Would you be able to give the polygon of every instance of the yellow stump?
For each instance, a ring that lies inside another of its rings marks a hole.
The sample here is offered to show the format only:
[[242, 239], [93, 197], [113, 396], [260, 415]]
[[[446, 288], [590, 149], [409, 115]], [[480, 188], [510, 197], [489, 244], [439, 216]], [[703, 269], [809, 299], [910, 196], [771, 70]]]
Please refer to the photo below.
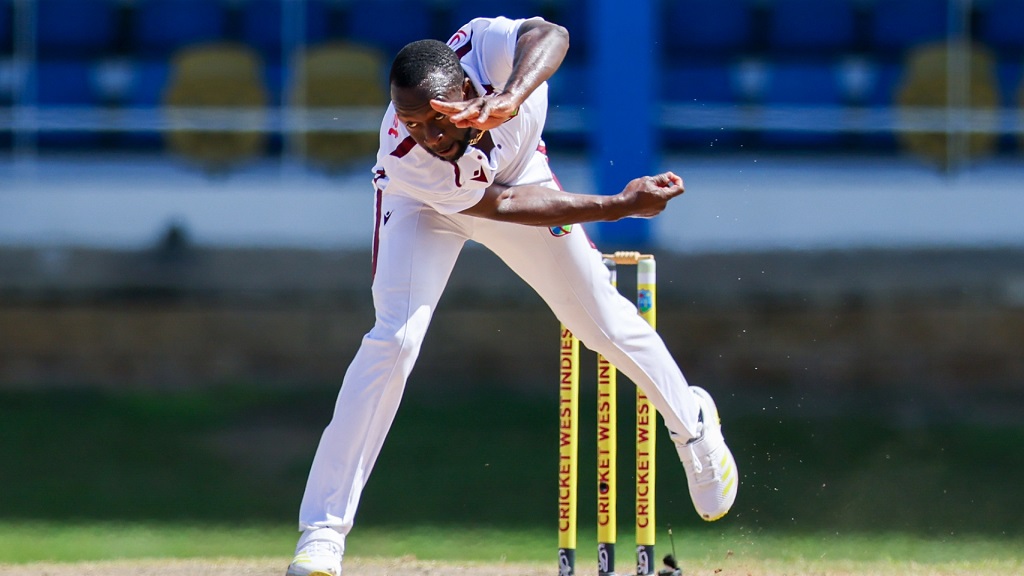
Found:
[[[617, 369], [605, 358], [598, 354], [597, 361], [597, 511], [598, 561], [598, 575], [615, 575], [615, 545], [617, 538], [617, 393]], [[611, 282], [613, 286], [617, 285], [615, 262], [605, 258], [605, 264], [611, 272]]]
[[579, 342], [565, 326], [561, 326], [560, 355], [559, 414], [559, 455], [558, 488], [559, 572], [560, 576], [575, 575], [575, 553], [577, 545], [577, 502], [578, 456], [579, 384]]
[[[638, 389], [636, 407], [636, 519], [637, 575], [655, 574], [655, 479], [656, 413], [653, 406], [645, 395]], [[637, 261], [637, 304], [640, 315], [652, 326], [656, 328], [656, 275], [655, 260], [651, 257], [640, 256]]]

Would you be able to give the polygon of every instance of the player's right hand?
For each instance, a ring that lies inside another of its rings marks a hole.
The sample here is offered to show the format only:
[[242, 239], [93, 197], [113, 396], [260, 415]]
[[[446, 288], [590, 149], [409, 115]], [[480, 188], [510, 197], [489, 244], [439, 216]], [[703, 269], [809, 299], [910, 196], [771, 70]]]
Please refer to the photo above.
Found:
[[647, 176], [631, 180], [620, 194], [629, 208], [629, 216], [647, 218], [660, 214], [665, 208], [669, 200], [684, 193], [685, 187], [682, 178], [672, 172], [667, 172], [653, 176]]

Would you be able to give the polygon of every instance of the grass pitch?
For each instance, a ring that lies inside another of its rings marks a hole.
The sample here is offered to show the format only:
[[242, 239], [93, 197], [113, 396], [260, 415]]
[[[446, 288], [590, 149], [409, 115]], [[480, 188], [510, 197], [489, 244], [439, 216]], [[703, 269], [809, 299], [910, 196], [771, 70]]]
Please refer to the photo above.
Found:
[[[246, 574], [279, 574], [286, 564], [297, 534], [282, 526], [193, 526], [166, 524], [89, 524], [7, 523], [0, 525], [0, 574], [11, 576], [30, 573], [57, 576], [94, 573], [175, 576], [179, 574], [223, 574], [228, 566], [248, 566]], [[1020, 539], [966, 537], [924, 538], [900, 534], [829, 534], [795, 535], [756, 533], [712, 527], [674, 531], [676, 554], [686, 574], [887, 575], [1003, 575], [1024, 573], [1024, 543]], [[413, 526], [405, 527], [356, 529], [349, 538], [346, 575], [467, 573], [482, 574], [551, 574], [555, 567], [553, 534], [543, 530]], [[592, 563], [595, 534], [581, 532], [577, 564], [579, 573], [588, 573]], [[630, 567], [632, 542], [620, 538], [620, 572]], [[659, 556], [672, 550], [666, 535], [660, 535]]]
[[[248, 573], [280, 576], [296, 541], [295, 515], [318, 435], [329, 419], [336, 389], [264, 390], [241, 387], [173, 394], [100, 392], [0, 392], [0, 574], [195, 576], [199, 574]], [[1024, 426], [941, 420], [900, 427], [888, 420], [834, 412], [827, 418], [801, 403], [778, 399], [764, 409], [743, 411], [727, 394], [719, 402], [742, 477], [740, 496], [729, 517], [708, 525], [694, 515], [683, 476], [668, 441], [659, 443], [658, 555], [671, 551], [664, 526], [674, 525], [676, 552], [687, 574], [886, 575], [1024, 574], [1024, 490]], [[357, 527], [350, 537], [346, 576], [385, 574], [553, 574], [556, 539], [554, 524], [557, 452], [553, 398], [471, 397], [437, 399], [410, 391], [362, 501]], [[594, 485], [584, 471], [593, 469], [593, 438], [582, 437], [578, 570], [585, 574], [594, 565]], [[632, 560], [631, 530], [623, 526], [618, 545], [619, 566], [627, 569]], [[619, 519], [630, 521], [630, 498], [621, 494]], [[623, 433], [620, 455], [630, 454], [629, 435]], [[619, 483], [629, 485], [627, 457]]]

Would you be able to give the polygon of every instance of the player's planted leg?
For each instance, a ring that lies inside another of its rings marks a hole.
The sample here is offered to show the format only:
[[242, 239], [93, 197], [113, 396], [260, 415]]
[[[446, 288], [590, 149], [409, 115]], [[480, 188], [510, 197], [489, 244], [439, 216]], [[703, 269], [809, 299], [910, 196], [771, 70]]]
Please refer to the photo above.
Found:
[[710, 395], [702, 388], [691, 385], [690, 389], [696, 398], [700, 407], [699, 430], [698, 436], [687, 441], [679, 441], [677, 436], [672, 435], [678, 453], [686, 471], [691, 498], [698, 514], [706, 521], [713, 521], [722, 517], [729, 511], [735, 500], [739, 482], [737, 466], [731, 452], [725, 442], [717, 409]]
[[340, 576], [342, 559], [344, 548], [344, 535], [331, 528], [318, 528], [305, 531], [299, 539], [294, 558], [287, 570], [286, 576]]

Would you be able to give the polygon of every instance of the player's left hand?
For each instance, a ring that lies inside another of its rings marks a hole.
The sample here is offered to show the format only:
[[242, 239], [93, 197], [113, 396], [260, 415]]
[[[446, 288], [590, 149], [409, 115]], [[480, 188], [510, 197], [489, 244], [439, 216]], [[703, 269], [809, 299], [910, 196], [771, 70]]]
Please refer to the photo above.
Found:
[[430, 103], [434, 110], [447, 116], [454, 125], [459, 128], [475, 128], [481, 130], [489, 130], [501, 125], [517, 114], [519, 109], [519, 103], [511, 94], [500, 93], [492, 95], [474, 98], [468, 100], [451, 102], [431, 99]]

